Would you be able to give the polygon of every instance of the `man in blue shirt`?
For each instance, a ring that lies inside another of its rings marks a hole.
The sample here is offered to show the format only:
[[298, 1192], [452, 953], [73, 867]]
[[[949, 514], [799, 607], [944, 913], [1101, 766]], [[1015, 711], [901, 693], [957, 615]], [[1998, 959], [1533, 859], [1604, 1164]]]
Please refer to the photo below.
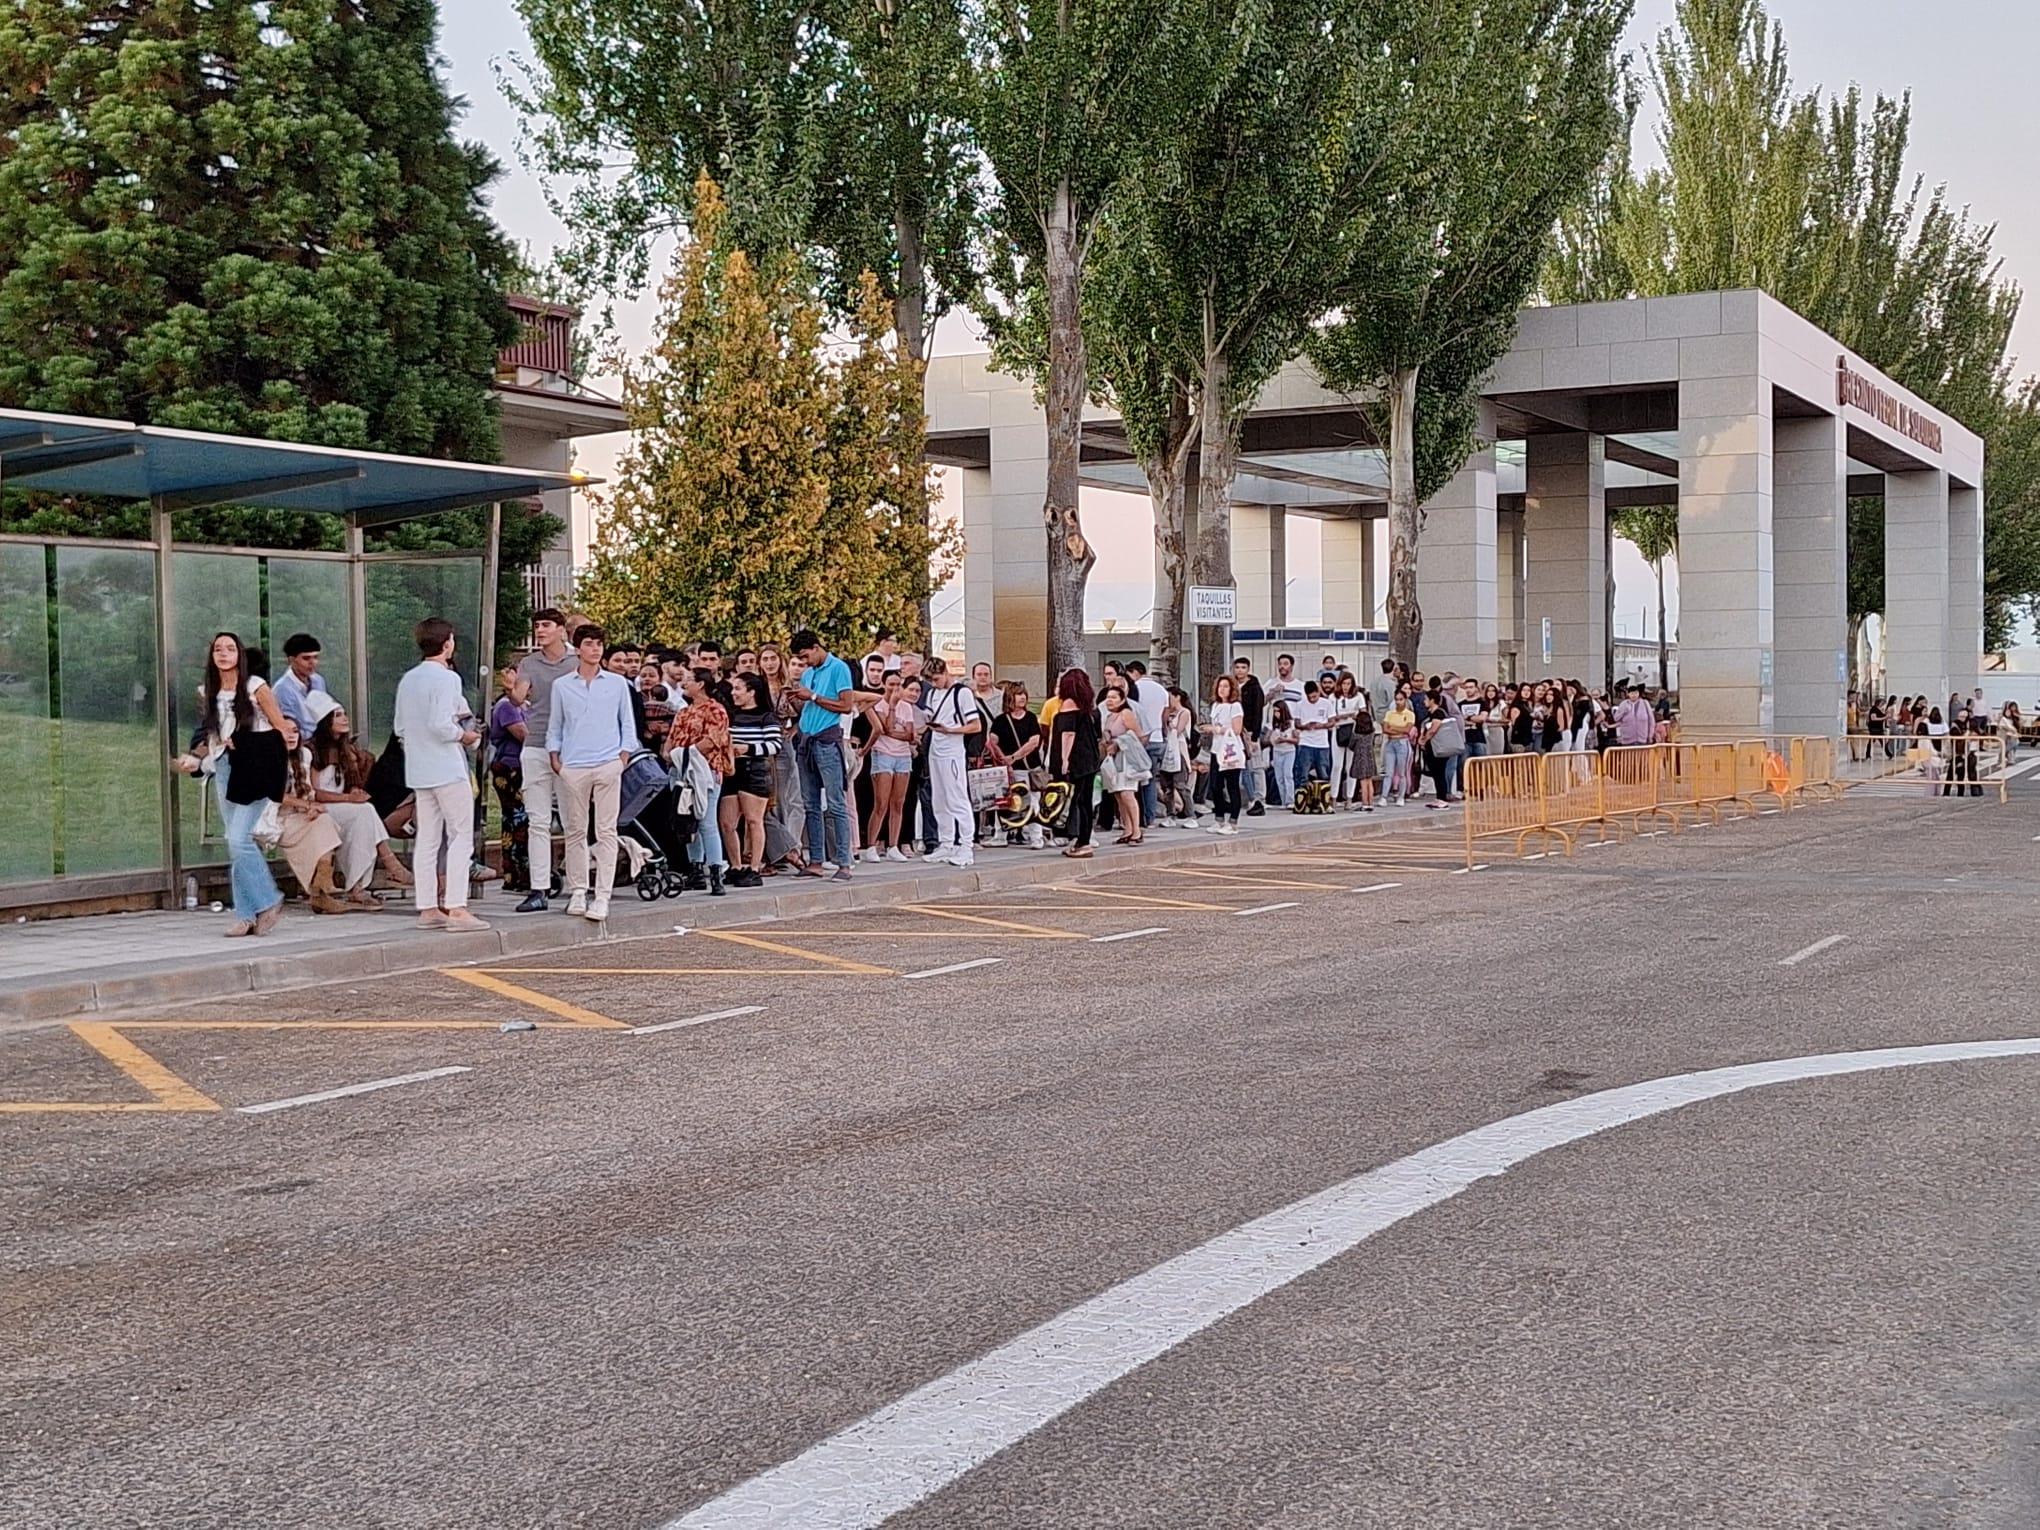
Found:
[[[623, 770], [638, 744], [630, 687], [620, 676], [603, 668], [606, 633], [594, 624], [583, 624], [573, 632], [578, 667], [554, 680], [546, 739], [550, 765], [558, 781], [558, 796], [565, 836], [564, 871], [570, 897], [566, 912], [597, 922], [606, 920], [618, 857], [618, 821]], [[595, 834], [592, 888], [589, 865], [589, 828], [592, 817]]]
[[788, 695], [804, 703], [797, 725], [795, 743], [806, 798], [807, 877], [828, 876], [823, 863], [833, 855], [836, 880], [851, 880], [851, 829], [846, 796], [845, 721], [854, 706], [856, 694], [847, 663], [829, 653], [815, 632], [804, 629], [793, 635], [790, 646], [804, 667], [799, 684], [788, 688]]
[[287, 662], [287, 672], [274, 683], [274, 694], [281, 710], [298, 724], [302, 740], [308, 748], [315, 725], [306, 704], [310, 694], [327, 692], [327, 684], [318, 672], [321, 656], [321, 643], [310, 634], [298, 633], [286, 638], [283, 649]]

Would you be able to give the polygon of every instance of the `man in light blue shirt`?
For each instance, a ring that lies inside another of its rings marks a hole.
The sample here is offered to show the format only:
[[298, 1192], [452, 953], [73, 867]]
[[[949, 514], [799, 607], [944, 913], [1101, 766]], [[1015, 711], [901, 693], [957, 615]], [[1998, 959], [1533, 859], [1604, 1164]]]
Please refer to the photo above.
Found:
[[844, 745], [846, 715], [853, 709], [856, 694], [847, 664], [829, 653], [813, 630], [794, 633], [790, 647], [805, 667], [798, 686], [788, 687], [788, 693], [804, 703], [794, 738], [806, 797], [808, 862], [802, 874], [813, 877], [825, 877], [824, 862], [834, 855], [836, 880], [851, 880], [851, 831], [847, 802]]
[[309, 748], [315, 723], [307, 707], [307, 700], [311, 694], [327, 692], [328, 686], [318, 671], [321, 658], [321, 643], [310, 634], [298, 633], [286, 639], [282, 649], [288, 663], [286, 673], [274, 683], [274, 694], [282, 711], [297, 722], [303, 742]]
[[[564, 871], [570, 898], [565, 911], [597, 922], [606, 920], [618, 857], [617, 827], [623, 771], [638, 742], [629, 684], [602, 666], [607, 634], [598, 626], [584, 623], [573, 634], [578, 666], [554, 681], [546, 737], [549, 762], [558, 781], [558, 798], [565, 836]], [[595, 834], [593, 887], [589, 867], [589, 832], [591, 817]]]

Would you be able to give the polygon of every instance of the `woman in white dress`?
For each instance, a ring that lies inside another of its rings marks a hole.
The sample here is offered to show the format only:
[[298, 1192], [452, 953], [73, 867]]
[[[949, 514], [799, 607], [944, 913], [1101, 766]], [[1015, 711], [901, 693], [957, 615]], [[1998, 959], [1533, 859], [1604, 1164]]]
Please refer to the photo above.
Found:
[[383, 821], [370, 801], [365, 785], [373, 759], [353, 742], [348, 714], [335, 698], [323, 692], [308, 695], [305, 706], [315, 725], [306, 753], [315, 800], [323, 807], [339, 835], [340, 845], [336, 860], [337, 880], [347, 904], [362, 909], [381, 908], [381, 902], [367, 888], [379, 862], [395, 886], [411, 886], [412, 879], [390, 846]]

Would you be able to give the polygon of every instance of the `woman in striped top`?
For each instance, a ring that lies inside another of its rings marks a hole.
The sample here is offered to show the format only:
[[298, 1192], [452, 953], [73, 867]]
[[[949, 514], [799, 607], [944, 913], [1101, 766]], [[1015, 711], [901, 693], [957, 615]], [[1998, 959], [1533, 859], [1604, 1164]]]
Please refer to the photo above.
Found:
[[732, 767], [721, 798], [720, 825], [726, 856], [733, 868], [727, 880], [732, 887], [762, 887], [765, 850], [765, 813], [773, 788], [773, 758], [784, 746], [780, 726], [764, 682], [756, 673], [740, 672], [730, 677], [728, 715], [733, 754]]

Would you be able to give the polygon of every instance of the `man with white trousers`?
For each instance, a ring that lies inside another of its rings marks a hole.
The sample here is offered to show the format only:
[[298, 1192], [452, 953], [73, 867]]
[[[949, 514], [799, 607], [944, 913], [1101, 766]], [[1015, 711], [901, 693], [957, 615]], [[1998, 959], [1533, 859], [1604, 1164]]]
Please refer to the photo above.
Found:
[[466, 751], [480, 740], [458, 674], [450, 667], [456, 643], [451, 622], [430, 616], [413, 629], [422, 660], [399, 681], [394, 704], [393, 733], [402, 741], [406, 784], [415, 794], [414, 857], [415, 898], [419, 928], [472, 931], [489, 928], [468, 910], [469, 872], [473, 854], [474, 786]]
[[968, 793], [967, 737], [983, 730], [982, 714], [969, 688], [955, 684], [942, 658], [930, 658], [925, 673], [931, 687], [928, 705], [928, 772], [938, 841], [937, 848], [926, 859], [967, 867], [973, 863], [974, 828]]
[[568, 645], [565, 618], [556, 608], [544, 608], [534, 614], [532, 622], [536, 651], [525, 655], [518, 665], [518, 675], [530, 686], [524, 745], [521, 750], [522, 794], [526, 814], [530, 871], [530, 892], [514, 911], [520, 913], [545, 911], [555, 880], [552, 856], [552, 828], [556, 782], [545, 741], [550, 722], [553, 686], [559, 678], [573, 671], [579, 659]]
[[[618, 821], [623, 771], [638, 743], [630, 686], [621, 676], [602, 667], [606, 632], [591, 623], [576, 628], [573, 638], [578, 661], [575, 670], [554, 682], [546, 742], [550, 766], [557, 777], [565, 843], [564, 861], [569, 901], [566, 912], [597, 922], [606, 920], [618, 857]], [[593, 876], [591, 885], [589, 835], [591, 820], [595, 831]]]

